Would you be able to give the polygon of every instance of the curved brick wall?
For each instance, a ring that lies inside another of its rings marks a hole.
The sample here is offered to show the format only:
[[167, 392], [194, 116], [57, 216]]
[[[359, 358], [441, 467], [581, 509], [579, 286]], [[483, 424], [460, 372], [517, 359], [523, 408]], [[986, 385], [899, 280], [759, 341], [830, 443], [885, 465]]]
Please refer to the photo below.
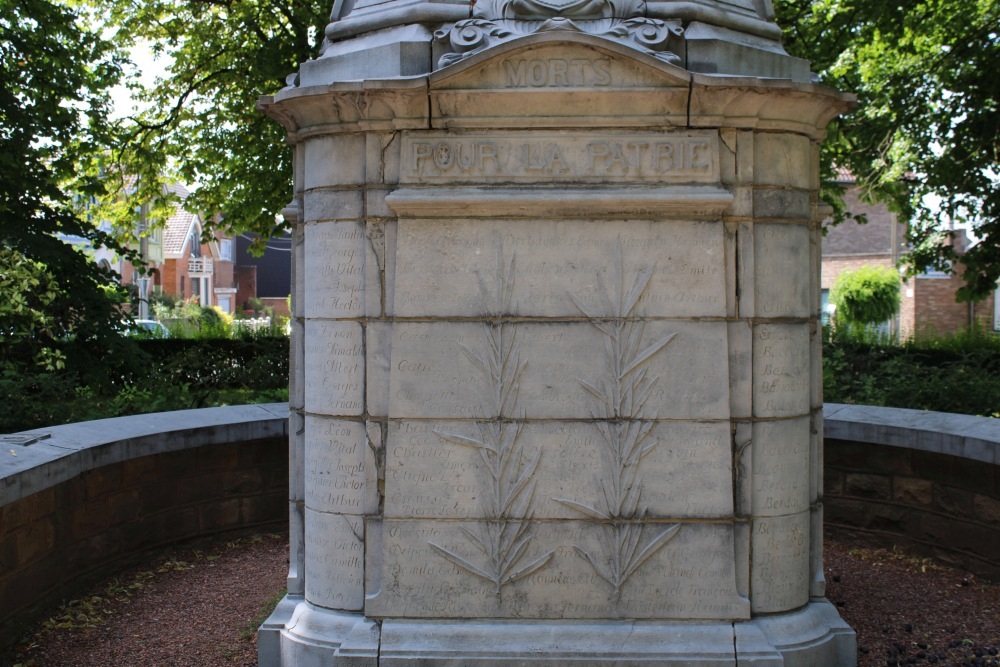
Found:
[[[78, 592], [88, 584], [144, 557], [151, 549], [191, 539], [248, 528], [286, 530], [288, 523], [288, 409], [284, 403], [185, 411], [88, 422], [28, 432], [49, 436], [32, 444], [0, 443], [0, 647], [16, 639], [24, 624], [52, 604]], [[879, 545], [901, 544], [988, 577], [1000, 577], [1000, 420], [906, 410], [827, 404], [825, 408], [825, 522], [828, 530]]]
[[288, 510], [287, 404], [276, 404], [183, 411], [95, 421], [25, 432], [49, 436], [27, 445], [11, 441], [0, 442], [0, 648], [17, 640], [26, 623], [50, 606], [77, 593], [87, 585], [145, 557], [151, 549], [224, 532], [251, 529], [287, 531]]
[[879, 546], [899, 545], [986, 577], [1000, 580], [1000, 419], [910, 410], [829, 404], [824, 406], [825, 427], [825, 530]]

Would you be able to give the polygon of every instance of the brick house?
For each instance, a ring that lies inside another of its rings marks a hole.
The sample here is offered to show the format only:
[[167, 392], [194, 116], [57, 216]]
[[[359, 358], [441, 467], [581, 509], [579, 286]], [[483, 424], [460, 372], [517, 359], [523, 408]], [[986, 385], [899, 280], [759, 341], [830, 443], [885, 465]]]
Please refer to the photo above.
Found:
[[[842, 271], [868, 265], [895, 268], [902, 254], [906, 251], [905, 226], [883, 205], [871, 205], [860, 201], [858, 188], [851, 174], [841, 171], [840, 183], [846, 186], [845, 201], [848, 210], [854, 214], [866, 214], [869, 222], [863, 226], [850, 221], [828, 228], [823, 240], [821, 286], [825, 320], [830, 311], [828, 305], [829, 292], [837, 277]], [[929, 272], [903, 280], [900, 311], [887, 325], [888, 331], [905, 338], [921, 332], [955, 333], [975, 322], [986, 330], [1000, 332], [1000, 317], [996, 310], [997, 292], [985, 300], [974, 304], [955, 302], [955, 295], [962, 283], [960, 276]], [[962, 250], [971, 243], [960, 229], [956, 241]]]
[[[175, 212], [166, 222], [163, 232], [163, 259], [156, 276], [156, 286], [162, 293], [186, 299], [194, 296], [202, 306], [219, 306], [224, 312], [233, 313], [236, 308], [234, 273], [235, 242], [233, 238], [217, 231], [208, 243], [202, 243], [203, 220], [200, 214], [190, 212], [183, 207], [183, 200], [175, 208]], [[183, 198], [188, 193], [177, 191]]]

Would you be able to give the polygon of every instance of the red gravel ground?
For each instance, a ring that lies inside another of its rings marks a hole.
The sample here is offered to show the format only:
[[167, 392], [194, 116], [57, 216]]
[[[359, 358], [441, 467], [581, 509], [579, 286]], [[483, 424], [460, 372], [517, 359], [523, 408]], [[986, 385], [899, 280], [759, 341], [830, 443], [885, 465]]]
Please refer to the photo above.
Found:
[[199, 549], [182, 549], [142, 567], [133, 568], [102, 584], [60, 610], [23, 645], [14, 663], [29, 667], [187, 667], [256, 666], [256, 629], [284, 593], [288, 564], [288, 535], [264, 535], [227, 542], [218, 542]]
[[[121, 574], [53, 615], [53, 619], [22, 645], [14, 663], [24, 667], [241, 666], [256, 665], [255, 629], [283, 593], [287, 568], [287, 536], [266, 535], [227, 543], [221, 542], [199, 550], [186, 549]], [[826, 540], [828, 596], [858, 633], [859, 667], [915, 665], [1000, 666], [1000, 585], [985, 583], [968, 574], [894, 551], [858, 549], [839, 539]]]
[[997, 667], [1000, 663], [1000, 585], [979, 580], [975, 576], [897, 551], [854, 548], [845, 541], [827, 538], [825, 549], [825, 563], [828, 599], [839, 607], [842, 617], [857, 631], [859, 667], [921, 665]]

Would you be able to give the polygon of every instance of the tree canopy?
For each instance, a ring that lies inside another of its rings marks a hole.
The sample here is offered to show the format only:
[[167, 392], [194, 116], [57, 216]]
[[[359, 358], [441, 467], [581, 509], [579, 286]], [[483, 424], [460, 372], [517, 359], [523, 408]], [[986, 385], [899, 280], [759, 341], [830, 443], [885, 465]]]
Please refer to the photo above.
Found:
[[[992, 0], [775, 0], [779, 23], [785, 30], [786, 47], [792, 54], [809, 59], [823, 83], [859, 94], [859, 109], [832, 125], [824, 150], [824, 174], [831, 178], [834, 165], [851, 169], [867, 196], [883, 201], [911, 223], [909, 260], [912, 272], [947, 267], [958, 260], [945, 222], [970, 224], [981, 242], [962, 257], [967, 285], [959, 296], [976, 299], [992, 291], [1000, 274], [1000, 72], [1000, 3]], [[147, 202], [158, 196], [160, 181], [173, 177], [199, 185], [189, 204], [209, 213], [223, 212], [226, 225], [267, 235], [273, 232], [275, 216], [291, 198], [291, 155], [279, 126], [254, 111], [257, 96], [276, 92], [300, 63], [315, 55], [332, 4], [331, 0], [84, 0], [111, 9], [108, 15], [122, 45], [142, 39], [173, 59], [168, 76], [149, 90], [134, 90], [147, 108], [125, 125], [125, 139], [112, 159], [140, 178], [142, 191], [135, 196]], [[824, 192], [843, 218], [848, 216], [834, 186]], [[128, 216], [128, 207], [120, 208], [122, 221]]]
[[115, 46], [90, 27], [85, 11], [47, 0], [0, 0], [0, 149], [0, 319], [0, 371], [39, 364], [48, 369], [61, 367], [64, 359], [53, 343], [71, 337], [104, 350], [113, 343], [115, 328], [120, 328], [122, 316], [115, 295], [120, 289], [111, 272], [102, 269], [86, 255], [65, 242], [66, 235], [126, 252], [80, 215], [74, 203], [103, 194], [103, 182], [83, 177], [84, 169], [111, 141], [107, 122], [108, 90], [119, 80], [122, 65]]
[[[851, 169], [868, 198], [884, 202], [910, 222], [909, 241], [912, 249], [904, 259], [912, 274], [929, 268], [948, 269], [961, 260], [965, 284], [958, 296], [964, 300], [984, 297], [994, 290], [1000, 273], [1000, 69], [1000, 2], [989, 0], [776, 0], [777, 21], [784, 28], [786, 48], [793, 54], [809, 59], [824, 84], [859, 94], [858, 110], [834, 122], [824, 149], [824, 166], [828, 177], [834, 165]], [[968, 224], [981, 242], [959, 258], [953, 245], [949, 223]]]
[[[139, 186], [129, 201], [132, 205], [162, 199], [162, 184], [172, 179], [198, 185], [185, 204], [210, 216], [221, 212], [226, 227], [260, 234], [259, 246], [275, 231], [275, 217], [292, 198], [291, 151], [284, 141], [284, 129], [255, 110], [258, 97], [278, 91], [302, 62], [316, 55], [317, 35], [322, 37], [332, 4], [329, 0], [91, 0], [96, 5], [112, 8], [107, 19], [117, 29], [119, 42], [128, 46], [142, 40], [169, 63], [168, 74], [148, 89], [135, 82], [130, 85], [141, 110], [132, 113], [120, 126], [120, 140], [111, 160], [128, 174], [139, 177]], [[129, 206], [122, 204], [115, 214], [120, 224], [128, 222]]]

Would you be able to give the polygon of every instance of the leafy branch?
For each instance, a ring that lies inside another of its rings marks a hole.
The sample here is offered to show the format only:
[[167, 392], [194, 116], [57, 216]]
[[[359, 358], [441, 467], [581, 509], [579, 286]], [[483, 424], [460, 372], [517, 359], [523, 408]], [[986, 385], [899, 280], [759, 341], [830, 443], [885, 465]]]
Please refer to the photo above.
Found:
[[493, 419], [477, 421], [480, 436], [474, 437], [439, 431], [433, 431], [445, 441], [475, 449], [480, 456], [481, 486], [481, 518], [477, 532], [462, 528], [470, 543], [482, 556], [477, 563], [437, 544], [428, 543], [437, 553], [465, 571], [491, 582], [498, 600], [502, 587], [529, 575], [547, 564], [553, 555], [552, 550], [534, 559], [527, 556], [531, 538], [532, 503], [541, 451], [527, 452], [520, 437], [524, 423], [503, 420], [503, 416], [510, 413], [516, 401], [520, 377], [527, 364], [521, 360], [515, 325], [501, 318], [512, 310], [513, 300], [514, 257], [505, 264], [499, 250], [497, 260], [498, 295], [493, 299], [484, 281], [480, 280], [486, 347], [480, 354], [463, 344], [462, 351], [484, 377], [491, 389]]
[[601, 437], [602, 466], [601, 497], [592, 505], [561, 498], [554, 499], [589, 518], [602, 522], [601, 557], [576, 546], [577, 551], [586, 558], [596, 572], [612, 586], [614, 603], [618, 602], [625, 583], [640, 566], [673, 538], [681, 527], [675, 523], [643, 543], [646, 509], [640, 507], [642, 484], [639, 474], [640, 462], [657, 444], [648, 439], [656, 415], [645, 415], [645, 408], [658, 378], [648, 376], [648, 362], [677, 336], [672, 333], [643, 348], [644, 322], [636, 319], [635, 310], [651, 279], [655, 266], [644, 267], [626, 290], [621, 244], [616, 247], [612, 277], [615, 288], [610, 298], [605, 290], [602, 294], [604, 310], [609, 316], [600, 317], [586, 308], [582, 301], [570, 293], [570, 298], [595, 328], [604, 335], [606, 377], [598, 383], [577, 380], [594, 399], [592, 414]]

